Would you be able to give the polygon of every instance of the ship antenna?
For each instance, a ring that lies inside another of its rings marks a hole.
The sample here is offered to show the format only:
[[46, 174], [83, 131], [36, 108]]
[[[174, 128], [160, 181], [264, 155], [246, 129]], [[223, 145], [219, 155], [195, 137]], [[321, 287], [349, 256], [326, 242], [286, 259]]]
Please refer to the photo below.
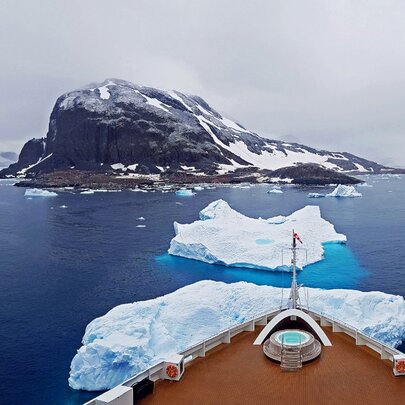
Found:
[[291, 288], [290, 293], [289, 303], [289, 307], [295, 309], [297, 308], [298, 296], [298, 289], [296, 275], [296, 253], [297, 247], [296, 243], [298, 235], [296, 234], [294, 230], [293, 229], [292, 236], [292, 262], [293, 272]]

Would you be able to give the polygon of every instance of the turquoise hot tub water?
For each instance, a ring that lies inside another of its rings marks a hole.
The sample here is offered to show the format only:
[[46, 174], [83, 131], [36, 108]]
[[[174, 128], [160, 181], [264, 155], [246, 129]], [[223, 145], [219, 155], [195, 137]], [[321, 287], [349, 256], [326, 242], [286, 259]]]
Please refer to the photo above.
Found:
[[282, 331], [277, 334], [275, 338], [277, 342], [281, 344], [284, 343], [285, 345], [294, 346], [298, 345], [303, 344], [309, 341], [310, 337], [308, 334], [302, 331]]

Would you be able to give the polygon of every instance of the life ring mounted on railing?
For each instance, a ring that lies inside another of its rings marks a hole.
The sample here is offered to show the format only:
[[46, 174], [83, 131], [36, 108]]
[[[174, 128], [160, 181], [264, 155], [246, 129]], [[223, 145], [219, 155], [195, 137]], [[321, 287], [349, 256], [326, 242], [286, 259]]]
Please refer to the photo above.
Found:
[[169, 364], [166, 368], [165, 373], [166, 371], [166, 374], [169, 378], [174, 379], [178, 376], [178, 369], [175, 365]]
[[404, 374], [405, 372], [405, 360], [397, 360], [395, 364], [395, 367], [396, 371], [402, 374]]

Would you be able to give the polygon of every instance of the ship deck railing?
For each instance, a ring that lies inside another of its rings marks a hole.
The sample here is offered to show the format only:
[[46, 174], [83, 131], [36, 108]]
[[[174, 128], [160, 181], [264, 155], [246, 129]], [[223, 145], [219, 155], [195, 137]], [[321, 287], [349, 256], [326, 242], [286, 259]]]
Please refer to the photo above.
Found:
[[[267, 324], [269, 320], [288, 307], [285, 306], [279, 306], [249, 319], [239, 324], [234, 325], [206, 338], [184, 350], [177, 353], [183, 355], [185, 364], [199, 357], [204, 357], [208, 351], [222, 344], [231, 343], [231, 339], [235, 336], [243, 332], [251, 332], [255, 331], [257, 325], [263, 326]], [[391, 360], [394, 355], [403, 353], [379, 340], [367, 335], [359, 329], [335, 317], [311, 308], [307, 306], [301, 306], [300, 309], [306, 312], [324, 327], [331, 327], [333, 332], [342, 332], [352, 337], [355, 341], [356, 345], [364, 345], [368, 347], [379, 354], [382, 360]], [[154, 382], [160, 380], [165, 368], [165, 360], [162, 360], [124, 381], [120, 385], [128, 387], [132, 387], [143, 380], [148, 379]], [[97, 405], [97, 397], [82, 405]]]

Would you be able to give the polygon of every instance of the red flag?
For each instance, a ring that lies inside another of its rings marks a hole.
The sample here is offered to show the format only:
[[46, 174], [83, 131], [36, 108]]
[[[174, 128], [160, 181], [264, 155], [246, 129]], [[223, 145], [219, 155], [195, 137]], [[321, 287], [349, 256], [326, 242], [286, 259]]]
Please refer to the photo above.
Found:
[[297, 240], [302, 244], [303, 243], [301, 239], [298, 234], [294, 232], [293, 234], [293, 238]]

